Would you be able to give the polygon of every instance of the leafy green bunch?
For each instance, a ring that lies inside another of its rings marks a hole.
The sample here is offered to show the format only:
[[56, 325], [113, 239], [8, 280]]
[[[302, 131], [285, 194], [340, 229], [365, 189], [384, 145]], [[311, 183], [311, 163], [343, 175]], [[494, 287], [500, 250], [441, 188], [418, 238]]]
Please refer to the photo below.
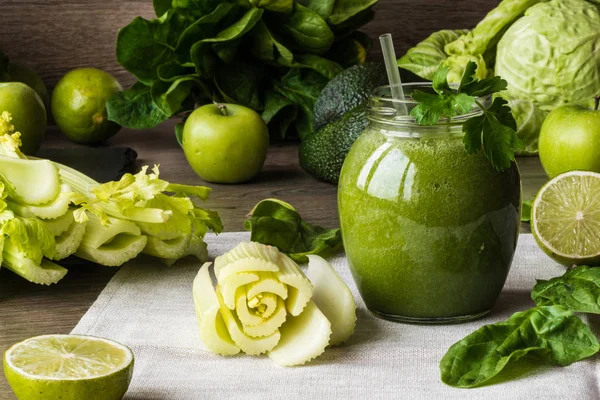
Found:
[[455, 89], [450, 86], [447, 79], [449, 71], [448, 66], [440, 65], [434, 74], [432, 81], [434, 93], [429, 93], [417, 90], [411, 96], [419, 103], [410, 113], [420, 125], [433, 125], [444, 117], [450, 119], [454, 117], [467, 114], [476, 106], [481, 110], [482, 114], [468, 119], [463, 126], [465, 150], [470, 154], [481, 152], [489, 159], [496, 170], [501, 171], [509, 168], [514, 160], [515, 152], [523, 149], [523, 145], [516, 132], [517, 128], [516, 123], [506, 100], [499, 97], [495, 97], [491, 105], [487, 107], [482, 103], [481, 99], [507, 89], [507, 82], [499, 77], [494, 77], [481, 79], [477, 77], [477, 64], [473, 62], [468, 62], [459, 86]]
[[141, 129], [151, 128], [177, 114], [193, 110], [195, 106], [215, 101], [231, 102], [249, 107], [259, 112], [269, 125], [271, 132], [287, 138], [294, 130], [301, 138], [312, 131], [312, 112], [314, 103], [327, 82], [348, 66], [363, 62], [371, 42], [366, 35], [355, 30], [373, 18], [373, 5], [379, 0], [153, 0], [157, 19], [148, 20], [138, 17], [119, 31], [117, 42], [117, 61], [139, 80], [131, 88], [112, 97], [107, 103], [109, 119], [127, 127]]

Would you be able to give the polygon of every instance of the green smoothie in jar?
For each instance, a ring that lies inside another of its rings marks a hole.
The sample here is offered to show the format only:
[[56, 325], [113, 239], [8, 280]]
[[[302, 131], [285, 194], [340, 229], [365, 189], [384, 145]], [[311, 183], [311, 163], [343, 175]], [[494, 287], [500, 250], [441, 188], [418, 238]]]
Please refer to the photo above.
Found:
[[[339, 181], [338, 203], [344, 245], [354, 279], [367, 306], [374, 314], [392, 320], [420, 323], [440, 323], [470, 320], [486, 314], [493, 306], [505, 282], [511, 264], [519, 233], [521, 192], [520, 177], [516, 164], [499, 173], [482, 153], [471, 155], [464, 150], [462, 126], [464, 122], [478, 111], [430, 126], [419, 126], [411, 116], [397, 117], [387, 88], [380, 88], [369, 101], [369, 126], [354, 144], [345, 161]], [[409, 96], [412, 89], [425, 89], [411, 83], [404, 87]], [[416, 104], [407, 99], [408, 110]]]

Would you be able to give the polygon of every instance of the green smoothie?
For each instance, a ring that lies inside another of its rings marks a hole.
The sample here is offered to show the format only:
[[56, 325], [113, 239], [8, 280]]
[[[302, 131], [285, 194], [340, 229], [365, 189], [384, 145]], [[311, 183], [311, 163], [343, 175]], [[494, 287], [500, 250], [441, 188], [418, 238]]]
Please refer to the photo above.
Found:
[[483, 155], [468, 155], [465, 150], [459, 128], [455, 135], [439, 133], [424, 136], [400, 137], [372, 123], [355, 143], [345, 161], [340, 178], [338, 200], [344, 246], [355, 281], [368, 308], [381, 317], [403, 321], [429, 323], [468, 320], [485, 314], [492, 308], [506, 280], [517, 242], [520, 220], [520, 177], [516, 165], [500, 174]]

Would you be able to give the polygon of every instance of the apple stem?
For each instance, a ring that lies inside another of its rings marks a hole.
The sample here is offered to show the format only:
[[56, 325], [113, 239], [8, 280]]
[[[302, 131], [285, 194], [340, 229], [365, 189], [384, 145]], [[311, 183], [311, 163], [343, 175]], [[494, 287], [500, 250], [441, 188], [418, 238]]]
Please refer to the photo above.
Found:
[[595, 101], [595, 110], [597, 111], [599, 109], [600, 103], [600, 96], [596, 96], [594, 97]]
[[224, 116], [228, 116], [228, 113], [226, 105], [221, 103], [215, 103], [223, 115]]

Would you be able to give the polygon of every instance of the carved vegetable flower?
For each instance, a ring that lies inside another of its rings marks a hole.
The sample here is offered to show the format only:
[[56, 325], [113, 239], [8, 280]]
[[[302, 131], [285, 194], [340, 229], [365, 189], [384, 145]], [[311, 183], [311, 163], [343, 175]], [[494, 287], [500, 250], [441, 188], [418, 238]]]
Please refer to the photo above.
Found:
[[251, 355], [267, 354], [278, 364], [288, 366], [304, 364], [322, 353], [329, 344], [338, 344], [346, 340], [353, 332], [356, 320], [354, 299], [349, 289], [329, 264], [317, 256], [311, 256], [308, 275], [314, 277], [312, 284], [294, 261], [274, 247], [252, 242], [241, 244], [226, 254], [215, 259], [214, 274], [218, 283], [214, 289], [209, 269], [210, 263], [204, 264], [194, 282], [194, 301], [200, 329], [200, 337], [208, 349], [223, 356], [237, 354], [240, 350]]

